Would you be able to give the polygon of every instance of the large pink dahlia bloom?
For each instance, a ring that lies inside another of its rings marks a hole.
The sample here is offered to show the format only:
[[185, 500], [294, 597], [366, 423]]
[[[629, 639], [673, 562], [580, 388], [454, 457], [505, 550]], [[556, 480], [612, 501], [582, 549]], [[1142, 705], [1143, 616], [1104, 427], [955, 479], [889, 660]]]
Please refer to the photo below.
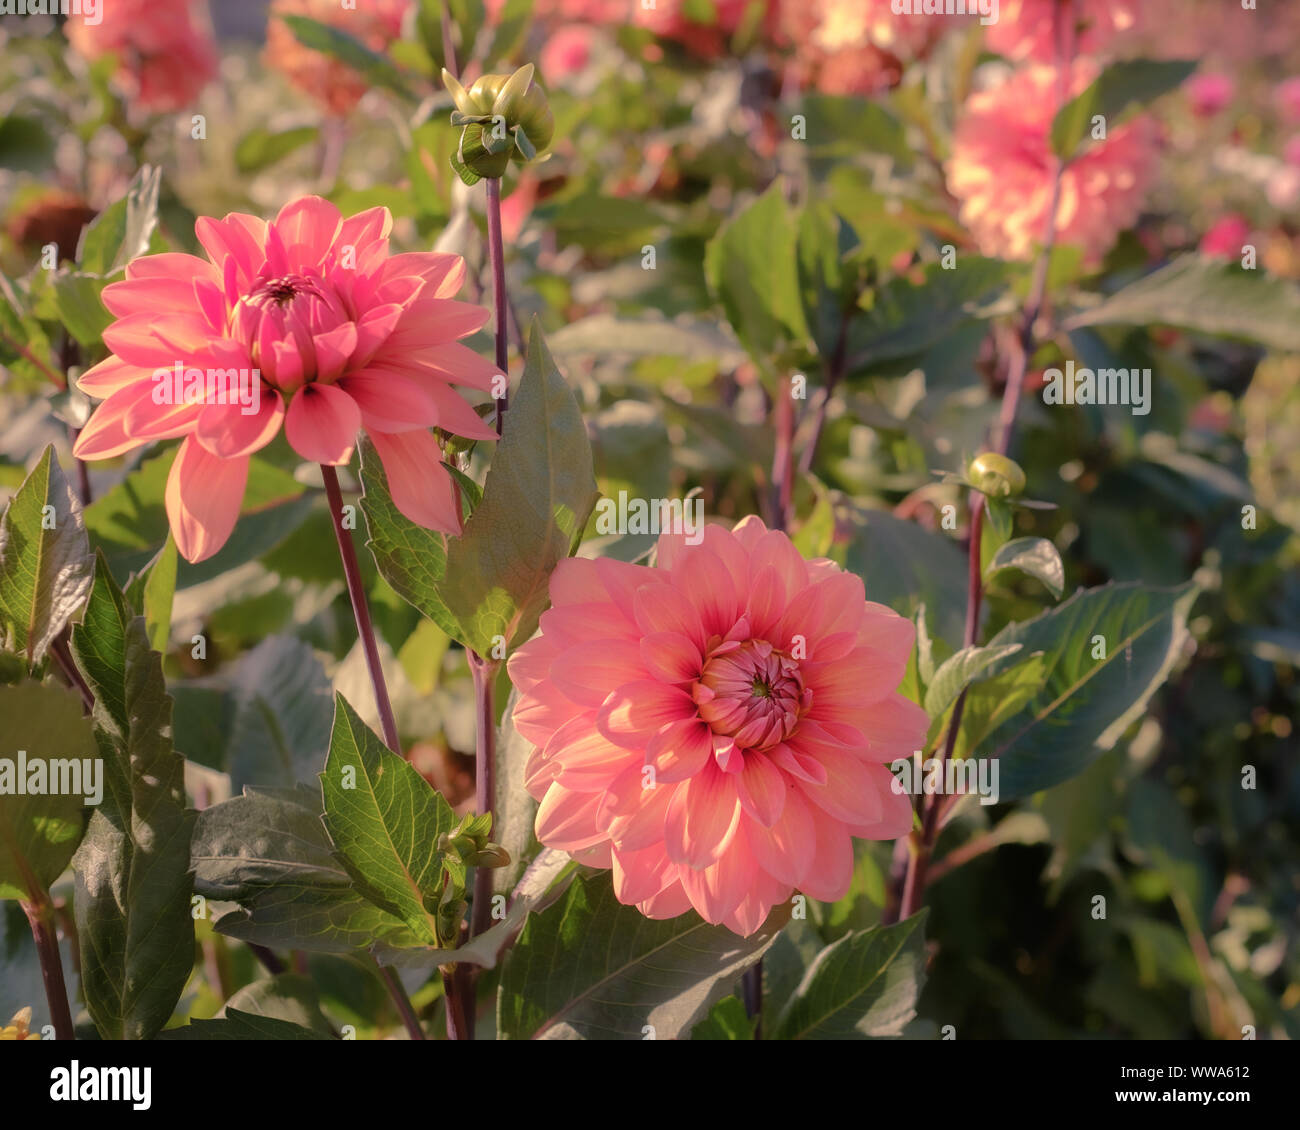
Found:
[[[999, 86], [972, 95], [964, 106], [955, 128], [952, 155], [946, 167], [949, 187], [960, 203], [960, 216], [984, 255], [1009, 259], [1029, 259], [1043, 240], [1051, 201], [1054, 163], [1049, 140], [1056, 102], [1057, 71], [1053, 67], [1030, 65], [1016, 72]], [[1057, 243], [1081, 246], [1087, 262], [1094, 265], [1112, 247], [1119, 234], [1135, 225], [1147, 190], [1156, 172], [1158, 129], [1150, 115], [1141, 115], [1110, 129], [1106, 140], [1090, 142], [1084, 152], [1069, 163], [1062, 174], [1056, 221]], [[1096, 77], [1097, 65], [1081, 60], [1071, 70], [1068, 97], [1079, 94]]]
[[451, 253], [388, 254], [390, 213], [377, 207], [345, 219], [334, 205], [316, 196], [291, 201], [271, 223], [243, 213], [197, 220], [196, 233], [209, 259], [174, 252], [137, 258], [127, 265], [125, 281], [104, 288], [103, 303], [117, 319], [103, 334], [111, 356], [85, 373], [77, 383], [84, 393], [103, 399], [73, 449], [82, 460], [106, 459], [153, 441], [185, 436], [170, 472], [165, 505], [179, 550], [191, 562], [216, 553], [231, 533], [242, 502], [250, 457], [283, 430], [292, 449], [308, 461], [339, 466], [350, 460], [361, 427], [370, 435], [387, 471], [394, 502], [413, 522], [448, 533], [461, 529], [454, 486], [430, 426], [470, 438], [496, 438], [451, 383], [488, 389], [498, 369], [456, 340], [478, 330], [490, 316], [485, 308], [454, 300], [464, 276], [464, 261]]
[[805, 561], [787, 538], [751, 516], [729, 531], [711, 525], [694, 547], [680, 535], [662, 535], [654, 569], [605, 559], [563, 561], [553, 575], [540, 633], [511, 658], [508, 669], [520, 696], [512, 717], [521, 735], [536, 746], [526, 766], [526, 787], [540, 802], [535, 831], [545, 845], [568, 851], [586, 865], [612, 868], [616, 897], [653, 918], [673, 917], [693, 906], [706, 920], [748, 936], [793, 891], [832, 901], [847, 892], [853, 869], [852, 837], [882, 840], [906, 835], [913, 823], [909, 797], [895, 792], [888, 762], [913, 755], [928, 729], [925, 712], [896, 692], [915, 638], [913, 624], [882, 605], [866, 602], [862, 580], [826, 560]]

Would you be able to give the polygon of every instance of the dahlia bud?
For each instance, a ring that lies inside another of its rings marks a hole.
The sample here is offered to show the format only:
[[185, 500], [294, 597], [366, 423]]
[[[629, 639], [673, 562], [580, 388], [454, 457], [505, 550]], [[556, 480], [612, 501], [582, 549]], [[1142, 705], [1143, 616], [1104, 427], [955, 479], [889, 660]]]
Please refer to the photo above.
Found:
[[1007, 497], [1020, 494], [1024, 490], [1026, 483], [1025, 473], [1015, 461], [997, 453], [987, 452], [975, 458], [969, 466], [969, 481], [986, 494], [995, 497]]
[[451, 117], [452, 124], [463, 127], [458, 152], [453, 164], [460, 175], [470, 184], [480, 178], [501, 178], [511, 160], [521, 165], [534, 160], [549, 146], [554, 130], [554, 120], [546, 95], [534, 81], [534, 66], [528, 64], [510, 75], [486, 74], [477, 79], [468, 91], [445, 68], [442, 73], [444, 84], [453, 97], [456, 107]]

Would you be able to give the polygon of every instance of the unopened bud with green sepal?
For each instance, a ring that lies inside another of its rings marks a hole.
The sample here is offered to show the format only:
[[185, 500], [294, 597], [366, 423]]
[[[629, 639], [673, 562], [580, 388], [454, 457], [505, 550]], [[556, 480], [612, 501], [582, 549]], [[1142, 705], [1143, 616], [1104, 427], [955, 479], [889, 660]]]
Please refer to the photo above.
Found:
[[1023, 492], [1027, 481], [1023, 469], [1014, 461], [998, 453], [987, 452], [978, 456], [971, 462], [969, 470], [969, 482], [991, 497], [1009, 497], [1016, 496]]
[[453, 168], [467, 184], [472, 184], [483, 178], [501, 178], [511, 161], [523, 164], [539, 159], [550, 144], [554, 130], [554, 120], [546, 95], [534, 79], [534, 66], [528, 64], [511, 74], [487, 74], [479, 77], [467, 91], [444, 67], [442, 74], [444, 85], [453, 98], [456, 108], [451, 117], [452, 124], [463, 127], [458, 150], [452, 159]]

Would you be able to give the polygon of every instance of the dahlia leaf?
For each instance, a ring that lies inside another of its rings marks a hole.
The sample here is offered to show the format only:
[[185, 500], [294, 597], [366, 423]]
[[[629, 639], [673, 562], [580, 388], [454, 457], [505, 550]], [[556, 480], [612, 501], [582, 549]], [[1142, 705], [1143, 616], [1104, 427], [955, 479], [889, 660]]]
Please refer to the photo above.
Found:
[[945, 661], [935, 672], [925, 694], [924, 707], [932, 719], [942, 716], [967, 686], [981, 677], [982, 673], [995, 662], [1022, 650], [1020, 643], [1002, 646], [964, 648]]
[[1144, 105], [1176, 88], [1197, 69], [1196, 60], [1164, 60], [1134, 59], [1110, 64], [1089, 87], [1068, 102], [1058, 111], [1052, 124], [1050, 136], [1052, 149], [1057, 156], [1067, 160], [1074, 156], [1088, 135], [1095, 117], [1103, 117], [1109, 131], [1133, 108]]
[[746, 209], [726, 223], [706, 247], [705, 270], [710, 287], [743, 345], [765, 370], [783, 363], [773, 358], [798, 354], [809, 335], [799, 291], [796, 255], [797, 225], [786, 204], [782, 184], [778, 181]]
[[1036, 665], [1033, 681], [1019, 683], [1023, 702], [1010, 718], [1005, 713], [1008, 688], [999, 676], [1013, 674], [1019, 655], [1008, 654], [985, 669], [988, 679], [970, 688], [962, 731], [963, 746], [999, 760], [1001, 801], [1006, 801], [1052, 787], [1080, 773], [1106, 750], [1112, 748], [1167, 677], [1189, 642], [1187, 618], [1200, 589], [1191, 582], [1174, 588], [1160, 588], [1138, 583], [1114, 584], [1083, 591], [1032, 620], [1010, 624], [990, 641], [989, 648], [1019, 644]]
[[852, 526], [845, 558], [845, 569], [862, 577], [871, 599], [911, 618], [924, 603], [937, 638], [960, 641], [964, 628], [967, 579], [966, 556], [952, 539], [882, 510], [854, 508], [847, 516]]
[[443, 600], [441, 589], [446, 573], [446, 537], [413, 522], [398, 510], [392, 498], [385, 469], [370, 439], [363, 435], [359, 445], [361, 454], [360, 477], [363, 488], [361, 507], [366, 519], [369, 548], [380, 573], [400, 596], [430, 619], [452, 638], [460, 639], [460, 625]]
[[401, 919], [425, 945], [439, 943], [435, 912], [444, 889], [444, 855], [436, 848], [440, 835], [452, 833], [458, 822], [444, 798], [426, 782], [413, 765], [394, 753], [367, 727], [342, 695], [336, 695], [334, 726], [324, 772], [320, 775], [325, 811], [323, 819], [340, 861], [362, 894], [380, 908]]
[[1042, 582], [1057, 600], [1063, 594], [1065, 582], [1063, 563], [1059, 552], [1052, 542], [1044, 538], [1027, 537], [1015, 539], [1004, 544], [995, 554], [985, 570], [985, 577], [989, 578], [1005, 569], [1015, 569]]
[[319, 128], [314, 126], [304, 126], [277, 132], [273, 132], [259, 127], [249, 131], [239, 141], [235, 150], [235, 163], [240, 172], [246, 174], [258, 172], [281, 160], [302, 147], [315, 141], [319, 135]]
[[8, 503], [0, 523], [0, 647], [23, 654], [29, 665], [40, 663], [49, 647], [83, 603], [91, 587], [92, 563], [81, 507], [60, 468], [51, 445]]
[[195, 892], [207, 899], [240, 904], [217, 919], [213, 927], [224, 935], [270, 947], [300, 949], [311, 952], [356, 953], [380, 941], [397, 946], [416, 946], [417, 938], [399, 918], [380, 909], [361, 895], [337, 857], [320, 816], [320, 799], [317, 790], [301, 787], [290, 789], [245, 790], [244, 794], [200, 812], [194, 834]]
[[83, 794], [55, 790], [55, 775], [75, 770], [80, 781], [84, 766], [97, 756], [93, 731], [77, 696], [63, 687], [29, 681], [0, 688], [0, 718], [4, 719], [5, 762], [0, 764], [0, 780], [12, 774], [0, 789], [0, 899], [20, 899], [34, 903], [66, 869], [84, 830]]
[[693, 911], [669, 920], [653, 920], [617, 901], [608, 872], [573, 880], [563, 901], [542, 914], [531, 916], [505, 960], [498, 998], [498, 1034], [502, 1039], [673, 1039], [686, 1036], [720, 998], [731, 992], [739, 976], [771, 946], [789, 917], [789, 905], [777, 908], [758, 931], [744, 939], [722, 926], [710, 926]]
[[100, 554], [83, 623], [72, 630], [72, 652], [95, 697], [93, 720], [106, 783], [102, 803], [93, 809], [84, 839], [73, 860], [76, 876], [75, 913], [80, 944], [83, 989], [89, 1013], [103, 1039], [150, 1039], [165, 1025], [189, 977], [193, 961], [194, 930], [190, 841], [196, 813], [185, 809], [184, 762], [171, 741], [172, 700], [166, 691], [161, 656], [150, 649], [144, 618], [133, 615]]
[[270, 1040], [330, 1040], [335, 1038], [316, 1029], [275, 1017], [245, 1012], [227, 1005], [223, 1017], [216, 1019], [194, 1019], [187, 1025], [164, 1032], [159, 1038], [169, 1040], [265, 1041]]
[[824, 949], [813, 962], [778, 1021], [771, 1038], [782, 1040], [805, 1039], [862, 1039], [898, 1037], [916, 1014], [916, 1005], [924, 980], [924, 924], [927, 912], [923, 911], [902, 922], [850, 933]]
[[1187, 255], [1115, 292], [1096, 305], [1077, 312], [1065, 322], [1068, 330], [1097, 325], [1165, 325], [1200, 333], [1250, 341], [1278, 351], [1293, 352], [1300, 350], [1300, 289], [1293, 283], [1196, 255]]
[[158, 206], [161, 183], [161, 168], [144, 165], [136, 174], [123, 197], [107, 208], [84, 229], [78, 250], [78, 264], [81, 270], [93, 274], [108, 275], [132, 260], [151, 251], [158, 224]]
[[355, 37], [340, 29], [305, 16], [283, 14], [278, 17], [286, 23], [297, 40], [304, 46], [335, 59], [357, 72], [371, 85], [385, 88], [412, 102], [418, 102], [398, 68], [385, 55], [373, 50]]
[[556, 565], [575, 550], [598, 495], [590, 445], [580, 408], [547, 348], [536, 320], [530, 330], [524, 373], [506, 416], [505, 430], [486, 476], [482, 499], [466, 523], [463, 535], [449, 542], [445, 578], [438, 592], [458, 624], [453, 636], [484, 656], [500, 657], [503, 640], [506, 651], [530, 638], [548, 601], [548, 582]]

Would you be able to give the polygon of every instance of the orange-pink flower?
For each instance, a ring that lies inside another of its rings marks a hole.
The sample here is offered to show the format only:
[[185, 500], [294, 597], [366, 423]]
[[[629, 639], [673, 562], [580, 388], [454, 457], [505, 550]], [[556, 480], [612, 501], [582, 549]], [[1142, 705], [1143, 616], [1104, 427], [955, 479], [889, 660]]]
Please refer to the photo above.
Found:
[[77, 439], [75, 454], [85, 460], [109, 458], [154, 441], [185, 437], [170, 471], [166, 509], [179, 550], [190, 562], [208, 558], [226, 542], [241, 507], [251, 454], [266, 446], [283, 426], [288, 443], [307, 461], [335, 465], [347, 463], [364, 426], [385, 465], [395, 504], [414, 522], [446, 533], [460, 531], [455, 489], [430, 426], [473, 439], [496, 436], [450, 384], [489, 389], [497, 368], [457, 341], [486, 324], [487, 309], [455, 300], [466, 268], [459, 255], [434, 253], [389, 254], [390, 213], [375, 207], [345, 220], [333, 204], [312, 195], [290, 203], [269, 223], [245, 213], [197, 220], [196, 233], [209, 259], [178, 253], [145, 256], [128, 263], [125, 281], [104, 288], [103, 303], [117, 319], [103, 334], [112, 356], [86, 372], [77, 383], [90, 397], [105, 398]]
[[928, 730], [925, 712], [897, 692], [915, 638], [912, 622], [865, 598], [862, 580], [826, 560], [805, 561], [786, 537], [751, 516], [730, 531], [709, 525], [695, 546], [679, 533], [660, 536], [654, 569], [607, 559], [563, 561], [550, 580], [551, 608], [541, 617], [541, 632], [511, 657], [508, 670], [520, 695], [512, 717], [521, 735], [536, 746], [526, 765], [526, 787], [540, 803], [536, 824], [538, 839], [592, 866], [612, 868], [616, 897], [653, 918], [675, 917], [693, 906], [706, 920], [747, 936], [795, 889], [817, 899], [836, 900], [847, 891], [853, 870], [852, 838], [889, 839], [907, 834], [913, 821], [909, 797], [894, 791], [889, 761], [914, 754]]
[[92, 61], [112, 51], [118, 59], [114, 79], [132, 105], [146, 112], [171, 112], [191, 105], [203, 88], [217, 74], [217, 54], [204, 17], [196, 17], [192, 0], [171, 0], [163, 5], [146, 0], [111, 0], [100, 5], [101, 22], [93, 25], [77, 15], [69, 18], [64, 27], [70, 44], [82, 56]]
[[356, 0], [354, 6], [341, 5], [338, 0], [273, 0], [269, 11], [265, 55], [266, 64], [284, 74], [291, 84], [314, 98], [330, 113], [341, 116], [353, 110], [368, 88], [368, 84], [358, 72], [338, 60], [304, 46], [281, 17], [288, 15], [304, 16], [344, 31], [375, 51], [383, 52], [401, 33], [403, 19], [413, 0]]
[[[1053, 162], [1049, 139], [1056, 101], [1057, 72], [1053, 67], [1029, 65], [995, 88], [971, 95], [956, 124], [952, 155], [946, 166], [949, 188], [960, 202], [960, 215], [983, 254], [1008, 259], [1029, 259], [1044, 238], [1052, 193]], [[1082, 247], [1087, 261], [1094, 264], [1112, 247], [1119, 233], [1135, 225], [1148, 186], [1155, 175], [1158, 132], [1154, 119], [1144, 115], [1111, 127], [1105, 140], [1088, 141], [1086, 150], [1068, 164], [1062, 176], [1056, 220], [1056, 241]], [[1071, 71], [1068, 96], [1080, 93], [1096, 77], [1097, 65], [1080, 59]]]
[[987, 28], [986, 42], [990, 49], [1015, 61], [1031, 60], [1045, 62], [1055, 59], [1054, 29], [1058, 8], [1062, 13], [1073, 12], [1074, 20], [1070, 45], [1072, 56], [1093, 56], [1108, 52], [1118, 37], [1137, 28], [1139, 21], [1139, 6], [1136, 0], [1074, 0], [1072, 5], [1065, 0], [1001, 0], [998, 21]]

